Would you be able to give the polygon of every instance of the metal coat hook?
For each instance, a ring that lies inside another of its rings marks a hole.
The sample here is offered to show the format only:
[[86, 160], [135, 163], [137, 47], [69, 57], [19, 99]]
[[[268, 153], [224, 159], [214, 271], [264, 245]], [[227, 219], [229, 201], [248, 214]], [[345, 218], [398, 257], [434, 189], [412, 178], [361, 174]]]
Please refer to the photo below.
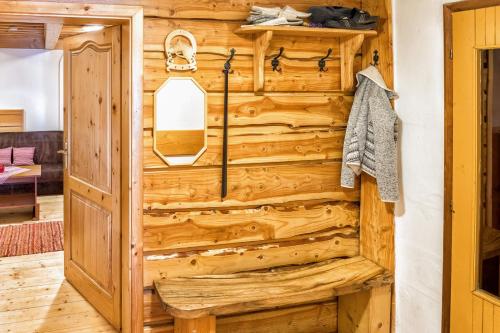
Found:
[[373, 53], [373, 62], [370, 64], [373, 66], [378, 66], [379, 64], [379, 51], [377, 50], [376, 49]]
[[318, 63], [319, 69], [320, 72], [324, 72], [328, 71], [328, 68], [326, 68], [326, 61], [330, 56], [333, 50], [331, 49], [333, 48], [329, 48], [326, 56], [320, 59]]
[[226, 73], [231, 73], [231, 62], [235, 55], [235, 50], [233, 47], [230, 51], [230, 55], [226, 61], [224, 65], [224, 69], [223, 72]]
[[273, 71], [276, 71], [281, 72], [282, 70], [280, 66], [279, 68], [279, 59], [282, 55], [284, 51], [284, 47], [280, 47], [280, 49], [278, 55], [273, 58], [271, 63], [272, 65]]

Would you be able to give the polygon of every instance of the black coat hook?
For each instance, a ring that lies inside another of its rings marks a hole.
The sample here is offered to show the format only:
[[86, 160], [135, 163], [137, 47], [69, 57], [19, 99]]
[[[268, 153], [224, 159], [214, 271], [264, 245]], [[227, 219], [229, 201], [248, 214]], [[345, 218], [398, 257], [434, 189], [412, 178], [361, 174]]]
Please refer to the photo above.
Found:
[[233, 47], [230, 51], [230, 55], [224, 65], [224, 69], [223, 72], [226, 73], [231, 73], [231, 62], [235, 55], [235, 50]]
[[379, 51], [377, 50], [376, 49], [373, 53], [373, 62], [370, 64], [373, 66], [378, 66], [379, 64]]
[[333, 50], [331, 49], [333, 48], [329, 48], [326, 56], [320, 59], [318, 63], [319, 69], [320, 72], [324, 72], [328, 71], [328, 68], [326, 68], [326, 61], [330, 56]]
[[280, 47], [280, 49], [278, 55], [273, 58], [271, 63], [272, 65], [273, 71], [276, 71], [281, 72], [281, 67], [279, 67], [279, 59], [282, 55], [284, 51], [284, 47]]

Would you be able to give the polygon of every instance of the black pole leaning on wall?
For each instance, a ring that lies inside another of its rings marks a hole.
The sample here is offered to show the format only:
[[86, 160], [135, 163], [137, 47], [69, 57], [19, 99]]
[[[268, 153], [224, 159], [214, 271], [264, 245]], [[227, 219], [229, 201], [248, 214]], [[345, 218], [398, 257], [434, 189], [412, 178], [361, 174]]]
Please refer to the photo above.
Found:
[[223, 72], [225, 77], [224, 96], [224, 118], [223, 141], [223, 150], [222, 173], [222, 178], [221, 199], [224, 199], [227, 195], [227, 176], [228, 142], [228, 106], [229, 84], [229, 75], [232, 71], [231, 70], [231, 61], [236, 53], [234, 48], [230, 50], [230, 55], [225, 64]]

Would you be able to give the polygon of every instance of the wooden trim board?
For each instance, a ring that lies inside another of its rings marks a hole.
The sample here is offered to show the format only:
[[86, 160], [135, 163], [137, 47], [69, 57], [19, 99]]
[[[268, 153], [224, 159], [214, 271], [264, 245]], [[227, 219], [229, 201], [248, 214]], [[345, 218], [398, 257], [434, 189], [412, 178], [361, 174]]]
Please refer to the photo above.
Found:
[[142, 180], [143, 172], [142, 160], [143, 152], [143, 114], [142, 107], [143, 85], [142, 81], [143, 73], [143, 7], [106, 4], [91, 4], [52, 2], [16, 2], [14, 7], [12, 1], [0, 0], [0, 19], [7, 21], [12, 20], [28, 22], [32, 21], [48, 23], [73, 23], [77, 24], [94, 23], [104, 23], [110, 25], [122, 24], [123, 38], [123, 63], [122, 74], [128, 84], [123, 84], [122, 100], [123, 110], [128, 110], [128, 116], [122, 118], [122, 142], [124, 146], [122, 150], [122, 240], [122, 332], [143, 332], [143, 278], [142, 235], [143, 229], [142, 220], [143, 184]]
[[23, 132], [25, 127], [24, 114], [24, 109], [6, 109], [4, 110], [0, 110], [0, 132]]

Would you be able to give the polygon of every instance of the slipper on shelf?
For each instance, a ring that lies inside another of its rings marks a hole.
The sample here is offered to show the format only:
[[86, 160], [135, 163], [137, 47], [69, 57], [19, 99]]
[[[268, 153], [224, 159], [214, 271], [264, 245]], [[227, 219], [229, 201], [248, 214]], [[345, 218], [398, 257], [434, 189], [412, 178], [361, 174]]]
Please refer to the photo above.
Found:
[[276, 18], [275, 16], [271, 16], [262, 14], [252, 14], [246, 19], [248, 23], [263, 22], [267, 20], [271, 20]]
[[319, 24], [323, 24], [328, 21], [335, 20], [342, 20], [346, 18], [351, 19], [353, 23], [361, 24], [365, 24], [374, 23], [378, 22], [378, 16], [372, 16], [367, 12], [358, 8], [354, 8], [334, 6], [315, 6], [317, 7], [312, 7], [308, 10], [311, 14], [311, 22]]
[[286, 6], [282, 9], [282, 13], [288, 20], [289, 16], [291, 18], [297, 18], [302, 19], [309, 18], [311, 15], [311, 13], [301, 12], [294, 9], [294, 8], [290, 6]]
[[278, 17], [279, 13], [280, 13], [281, 9], [280, 7], [273, 7], [269, 8], [257, 6], [252, 6], [251, 8], [251, 12], [256, 14], [260, 14], [268, 16]]
[[269, 8], [257, 6], [252, 6], [250, 14], [246, 21], [251, 25], [295, 25], [299, 26], [304, 24], [303, 19], [309, 17], [310, 13], [300, 12], [289, 6], [286, 6], [282, 8], [276, 7]]
[[352, 20], [357, 23], [360, 24], [378, 23], [380, 17], [376, 16], [371, 16], [368, 12], [361, 10], [357, 8], [354, 8], [352, 14]]
[[326, 27], [331, 28], [343, 29], [362, 30], [371, 30], [376, 28], [378, 23], [379, 22], [375, 22], [363, 24], [354, 22], [352, 19], [345, 17], [344, 18], [337, 20], [328, 20], [325, 24]]
[[279, 17], [274, 19], [265, 21], [261, 23], [256, 24], [254, 25], [267, 26], [274, 26], [285, 25], [289, 25], [289, 23], [286, 18], [282, 17]]
[[350, 16], [353, 8], [342, 7], [336, 6], [316, 6], [310, 8], [308, 13], [312, 14], [310, 18], [311, 22], [320, 24], [324, 23], [329, 20], [339, 19]]

